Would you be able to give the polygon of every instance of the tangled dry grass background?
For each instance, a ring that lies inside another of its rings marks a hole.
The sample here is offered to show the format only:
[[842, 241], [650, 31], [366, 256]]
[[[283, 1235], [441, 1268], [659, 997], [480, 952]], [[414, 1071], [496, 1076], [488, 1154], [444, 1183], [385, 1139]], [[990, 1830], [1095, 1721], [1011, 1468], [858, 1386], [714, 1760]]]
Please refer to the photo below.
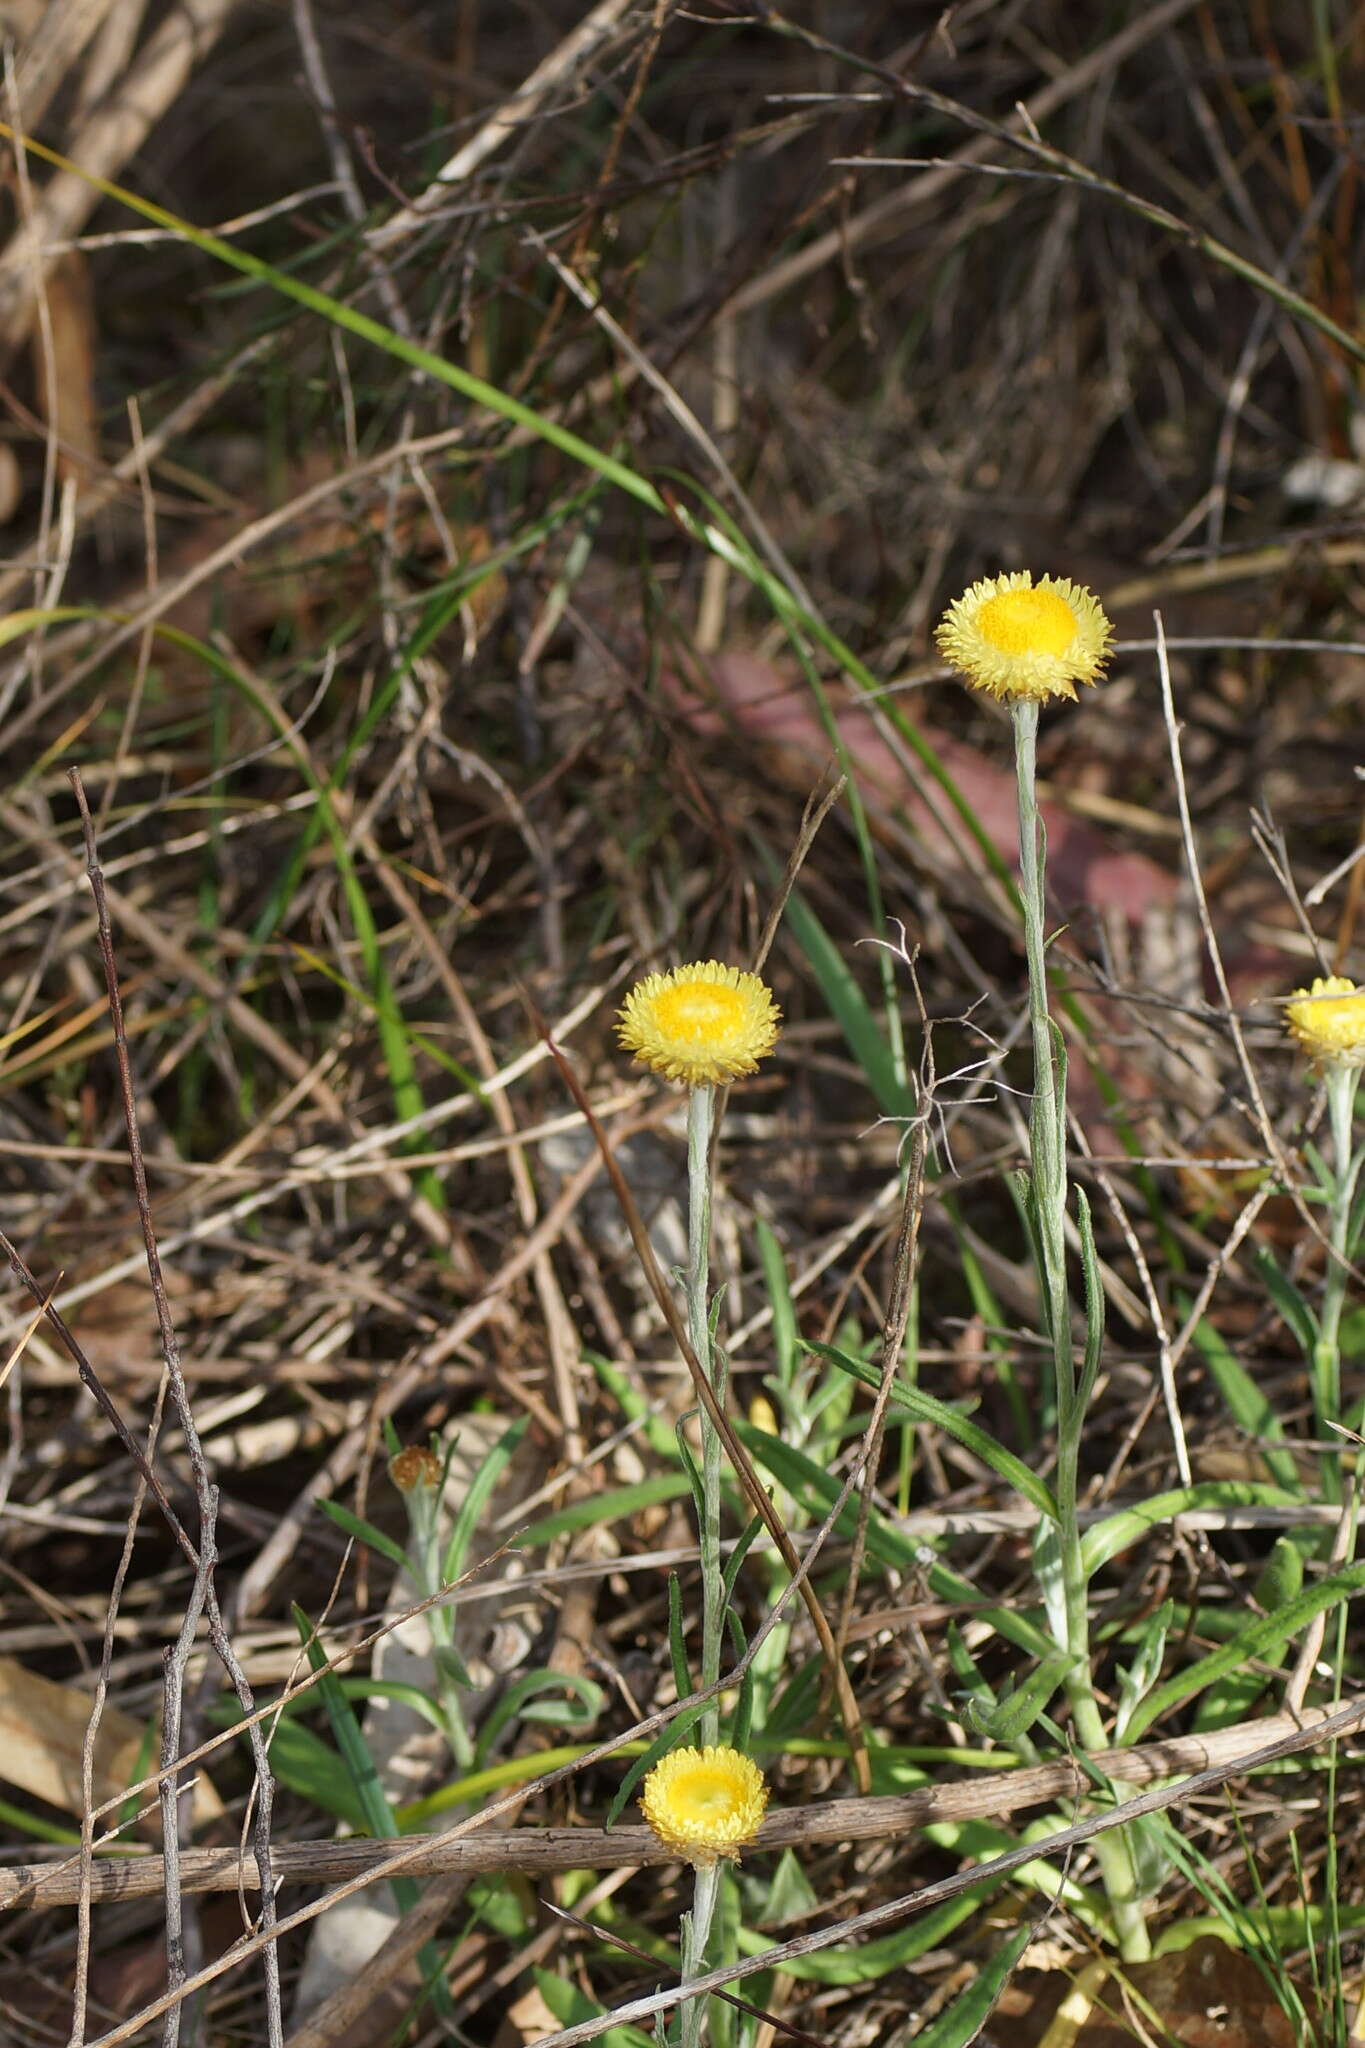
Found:
[[[800, 1335], [870, 1343], [892, 1290], [909, 1085], [889, 1100], [868, 1039], [888, 936], [910, 1074], [936, 1078], [914, 1331], [920, 1383], [1042, 1461], [1035, 1282], [999, 1174], [1021, 1156], [1022, 963], [1007, 876], [1015, 833], [1003, 721], [945, 677], [929, 634], [972, 575], [1031, 565], [1086, 582], [1114, 617], [1121, 648], [1106, 686], [1044, 726], [1042, 772], [1073, 1042], [1075, 1136], [1102, 1231], [1111, 1340], [1087, 1473], [1090, 1506], [1158, 1494], [1177, 1474], [1160, 1364], [1171, 1366], [1195, 1480], [1264, 1479], [1264, 1445], [1228, 1414], [1195, 1326], [1243, 1363], [1306, 1473], [1304, 1372], [1254, 1261], [1261, 1245], [1310, 1290], [1323, 1257], [1292, 1198], [1313, 1091], [1286, 1051], [1274, 1000], [1318, 970], [1358, 974], [1360, 885], [1360, 807], [1359, 134], [1365, 17], [1347, 0], [1072, 7], [1049, 0], [681, 7], [664, 0], [479, 5], [11, 0], [5, 121], [81, 168], [10, 153], [0, 295], [4, 355], [0, 1139], [4, 1231], [139, 1447], [168, 1400], [114, 1062], [97, 926], [69, 768], [81, 770], [102, 866], [156, 1241], [203, 1464], [172, 1410], [144, 1472], [18, 1278], [9, 1291], [0, 1599], [1, 1859], [74, 1869], [71, 1897], [0, 1924], [0, 2038], [19, 2043], [160, 2040], [168, 1997], [187, 2042], [270, 2040], [268, 1950], [294, 2045], [442, 2037], [402, 1956], [360, 2001], [302, 1926], [213, 1974], [244, 1926], [236, 1892], [184, 1893], [184, 1978], [166, 1994], [165, 1890], [78, 1905], [81, 1812], [154, 1774], [167, 1653], [184, 1621], [182, 1753], [218, 1735], [184, 1834], [230, 1861], [253, 1828], [248, 1748], [223, 1728], [226, 1669], [194, 1612], [202, 1513], [215, 1493], [221, 1636], [262, 1704], [306, 1673], [293, 1602], [341, 1655], [402, 1609], [389, 1566], [316, 1508], [330, 1497], [403, 1539], [382, 1425], [412, 1444], [462, 1424], [464, 1455], [527, 1423], [476, 1534], [482, 1592], [460, 1609], [481, 1712], [533, 1667], [602, 1689], [584, 1740], [607, 1740], [669, 1704], [668, 1570], [690, 1596], [691, 1523], [666, 1450], [688, 1390], [549, 1037], [602, 1119], [665, 1262], [679, 1256], [677, 1104], [624, 1069], [609, 1028], [624, 985], [675, 956], [749, 960], [793, 846], [820, 943], [784, 927], [767, 968], [788, 1021], [780, 1059], [731, 1105], [716, 1225], [737, 1413], [750, 1414], [782, 1335], [754, 1224], [781, 1246]], [[521, 1864], [485, 1914], [450, 1870], [422, 1895], [463, 2040], [535, 2041], [565, 2022], [533, 1968], [610, 2007], [669, 1975], [535, 1904], [585, 1888]], [[868, 1728], [903, 1751], [966, 1748], [949, 1639], [974, 1613], [930, 1590], [911, 1546], [870, 1556], [846, 1622], [846, 1658]], [[879, 1508], [1003, 1610], [1022, 1599], [1028, 1516], [959, 1445], [929, 1429], [883, 1463]], [[766, 2007], [809, 2039], [900, 2042], [944, 2008], [1038, 1897], [1010, 1891], [890, 1975], [772, 1979]], [[1096, 1616], [1113, 1634], [1173, 1596], [1189, 1619], [1175, 1667], [1214, 1610], [1249, 1616], [1276, 1523], [1178, 1522], [1109, 1568]], [[1189, 1803], [1181, 1824], [1240, 1896], [1285, 1905], [1324, 1874], [1323, 1780], [1305, 1770]], [[847, 1827], [802, 1851], [809, 1891], [772, 1938], [903, 1897], [964, 1867], [950, 1840]], [[318, 1897], [337, 1817], [297, 1760], [276, 1774], [282, 1914]], [[93, 187], [105, 178], [399, 336], [409, 360]], [[768, 1765], [779, 1804], [810, 1807], [854, 1789], [814, 1694], [802, 1729]], [[1039, 2041], [1084, 1942], [1060, 1914], [988, 2038]], [[1226, 983], [1220, 988], [1190, 882], [1152, 651], [1154, 608], [1170, 641], [1195, 848]], [[804, 675], [772, 604], [696, 520], [739, 534], [765, 574], [854, 651], [877, 690], [815, 644]], [[680, 1894], [604, 1857], [593, 1883], [630, 1938], [674, 1939]], [[608, 1760], [532, 1794], [521, 1824], [601, 1826], [622, 1769]], [[1228, 2048], [1280, 2040], [1281, 2014], [1258, 1980], [1219, 1983]], [[1361, 1906], [1354, 1771], [1338, 1784], [1336, 1896]], [[514, 1791], [562, 1735], [523, 1720], [496, 1747]], [[411, 366], [420, 347], [519, 401], [519, 421]], [[656, 510], [545, 437], [548, 422], [657, 491]], [[407, 1742], [394, 1802], [424, 1797], [451, 1767]], [[829, 782], [836, 734], [849, 787], [813, 837], [802, 818]], [[1316, 1645], [1298, 1643], [1289, 1706], [1312, 1713]], [[1358, 1400], [1365, 1320], [1347, 1311], [1347, 1396]], [[1169, 1923], [1206, 1910], [1179, 1875], [1160, 1894]], [[851, 1550], [838, 1530], [822, 1586], [834, 1615]], [[1351, 1629], [1325, 1652], [1350, 1692], [1359, 1652]], [[1254, 1696], [1273, 1721], [1294, 1658]], [[82, 1777], [82, 1742], [98, 1692], [104, 1731]], [[923, 765], [927, 740], [980, 831]], [[574, 1510], [633, 1487], [607, 1522]]]

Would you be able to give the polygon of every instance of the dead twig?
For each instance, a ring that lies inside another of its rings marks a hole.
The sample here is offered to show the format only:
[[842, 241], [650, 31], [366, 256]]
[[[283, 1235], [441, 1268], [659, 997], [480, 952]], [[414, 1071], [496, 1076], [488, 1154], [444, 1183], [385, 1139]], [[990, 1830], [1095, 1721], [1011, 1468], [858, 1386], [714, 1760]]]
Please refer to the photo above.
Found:
[[[184, 1674], [202, 1613], [207, 1615], [210, 1639], [246, 1716], [255, 1709], [252, 1693], [224, 1628], [214, 1582], [218, 1493], [210, 1478], [188, 1394], [153, 1223], [110, 919], [92, 821], [79, 770], [71, 770], [70, 781], [80, 813], [112, 1023], [130, 1164], [171, 1402], [184, 1437], [194, 1483], [199, 1519], [199, 1538], [191, 1592], [175, 1647], [166, 1652], [160, 1788], [165, 1848], [168, 1988], [181, 1994], [186, 1977], [178, 1857], [177, 1773]], [[274, 1782], [260, 1724], [252, 1723], [249, 1736], [258, 1788], [253, 1850], [261, 1894], [260, 1927], [268, 1938], [275, 1918], [270, 1837]], [[274, 1942], [266, 1938], [263, 1950], [269, 2048], [282, 2048], [283, 2034], [278, 1955]], [[165, 2048], [175, 2048], [183, 1999], [177, 1994], [166, 2007]]]

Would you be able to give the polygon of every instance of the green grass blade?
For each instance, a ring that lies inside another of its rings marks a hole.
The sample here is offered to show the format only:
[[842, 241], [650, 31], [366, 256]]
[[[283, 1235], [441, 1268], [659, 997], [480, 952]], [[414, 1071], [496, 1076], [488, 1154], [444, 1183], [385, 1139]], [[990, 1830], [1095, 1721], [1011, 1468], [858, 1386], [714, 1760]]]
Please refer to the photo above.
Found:
[[912, 2038], [919, 2048], [966, 2048], [979, 2037], [1003, 1991], [1007, 1981], [1033, 1936], [1032, 1924], [1026, 1924], [1017, 1930], [948, 2009]]
[[[919, 1388], [898, 1381], [895, 1399], [897, 1408], [908, 1412], [917, 1420], [932, 1423], [960, 1442], [1048, 1519], [1056, 1521], [1058, 1512], [1054, 1497], [1046, 1483], [994, 1437], [957, 1411]], [[806, 1347], [868, 1386], [876, 1387], [879, 1379], [875, 1369], [832, 1346], [811, 1343]]]
[[[1215, 1326], [1204, 1317], [1192, 1334], [1228, 1411], [1237, 1425], [1260, 1445], [1260, 1453], [1276, 1481], [1302, 1498], [1303, 1490], [1293, 1453], [1285, 1447], [1283, 1426], [1266, 1396], [1256, 1385]], [[1189, 1304], [1182, 1301], [1182, 1313], [1187, 1312]]]
[[1127, 1732], [1128, 1742], [1136, 1742], [1166, 1711], [1203, 1692], [1211, 1684], [1249, 1661], [1271, 1654], [1318, 1615], [1327, 1612], [1365, 1588], [1365, 1563], [1357, 1563], [1312, 1585], [1277, 1612], [1256, 1618], [1217, 1650], [1201, 1658], [1155, 1690], [1136, 1711]]
[[796, 1369], [799, 1350], [797, 1317], [790, 1290], [782, 1247], [774, 1232], [760, 1217], [755, 1222], [755, 1233], [759, 1256], [772, 1313], [773, 1344], [778, 1376], [784, 1385], [789, 1385]]
[[589, 1498], [528, 1525], [513, 1540], [520, 1545], [539, 1547], [559, 1536], [602, 1523], [626, 1518], [644, 1508], [686, 1496], [691, 1492], [691, 1483], [685, 1472], [660, 1475]]
[[[466, 1553], [479, 1519], [499, 1480], [525, 1435], [530, 1420], [529, 1416], [523, 1416], [509, 1426], [483, 1458], [469, 1485], [453, 1523], [442, 1561], [442, 1583], [450, 1583], [457, 1579], [464, 1568]], [[450, 1463], [447, 1458], [447, 1484]]]
[[859, 984], [815, 914], [797, 889], [793, 889], [786, 905], [786, 918], [814, 975], [830, 1013], [838, 1023], [881, 1113], [888, 1116], [906, 1116], [913, 1110], [913, 1098], [897, 1072], [894, 1054]]
[[1082, 1538], [1082, 1557], [1088, 1578], [1120, 1552], [1137, 1543], [1148, 1530], [1183, 1513], [1248, 1506], [1296, 1506], [1302, 1495], [1262, 1482], [1218, 1481], [1198, 1483], [1168, 1492], [1121, 1510], [1090, 1527]]

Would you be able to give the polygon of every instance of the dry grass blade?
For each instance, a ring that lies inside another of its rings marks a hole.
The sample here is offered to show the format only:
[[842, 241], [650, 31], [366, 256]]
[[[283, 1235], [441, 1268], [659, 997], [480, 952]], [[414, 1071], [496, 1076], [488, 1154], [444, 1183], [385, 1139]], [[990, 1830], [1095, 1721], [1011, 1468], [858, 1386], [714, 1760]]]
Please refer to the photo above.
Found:
[[[166, 1860], [167, 1959], [170, 1991], [166, 2048], [177, 2042], [186, 1975], [182, 1899], [178, 1870], [178, 1846], [182, 1824], [177, 1773], [181, 1744], [184, 1677], [201, 1618], [246, 1717], [253, 1713], [254, 1699], [222, 1621], [216, 1588], [218, 1489], [210, 1479], [186, 1383], [153, 1223], [111, 926], [93, 825], [78, 769], [70, 777], [83, 828], [88, 876], [96, 906], [99, 938], [115, 1044], [129, 1156], [161, 1344], [175, 1416], [184, 1437], [194, 1479], [199, 1522], [193, 1582], [174, 1650], [166, 1653], [160, 1787]], [[249, 1728], [256, 1774], [253, 1852], [261, 1889], [260, 1925], [267, 1938], [275, 1918], [270, 1853], [274, 1784], [265, 1743], [255, 1723]], [[268, 1937], [263, 1953], [269, 2048], [283, 2048], [278, 1951]]]

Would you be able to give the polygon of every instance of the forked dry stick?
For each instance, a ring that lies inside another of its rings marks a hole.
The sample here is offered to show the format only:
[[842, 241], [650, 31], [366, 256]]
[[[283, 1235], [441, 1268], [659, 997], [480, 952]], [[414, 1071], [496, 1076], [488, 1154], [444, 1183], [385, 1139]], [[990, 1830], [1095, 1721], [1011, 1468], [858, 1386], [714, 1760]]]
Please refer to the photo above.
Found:
[[538, 114], [548, 94], [571, 80], [596, 53], [629, 10], [634, 0], [598, 0], [598, 4], [481, 126], [477, 133], [446, 162], [419, 196], [368, 235], [368, 246], [376, 250], [388, 249], [437, 215], [444, 204], [485, 160]]
[[[176, 1761], [179, 1750], [184, 1675], [202, 1613], [207, 1615], [210, 1640], [230, 1679], [244, 1713], [251, 1713], [255, 1700], [223, 1627], [214, 1581], [218, 1493], [209, 1476], [186, 1385], [153, 1225], [111, 927], [93, 825], [79, 770], [73, 769], [69, 777], [82, 821], [88, 874], [96, 908], [100, 949], [106, 981], [131, 1169], [160, 1339], [174, 1412], [184, 1435], [198, 1506], [199, 1534], [191, 1593], [175, 1647], [165, 1653], [165, 1701], [163, 1710], [161, 1795], [166, 1865], [167, 1967], [169, 1991], [176, 1992], [185, 1980], [183, 1905], [178, 1881], [179, 1827]], [[258, 1786], [254, 1847], [261, 1888], [261, 1931], [268, 1934], [275, 1916], [270, 1864], [270, 1831], [273, 1790], [268, 1754], [259, 1724], [249, 1735]], [[275, 1942], [266, 1940], [263, 1950], [269, 2048], [282, 2048], [283, 2034], [278, 1958]], [[175, 2048], [183, 2005], [178, 1999], [167, 2009], [164, 2048]]]

